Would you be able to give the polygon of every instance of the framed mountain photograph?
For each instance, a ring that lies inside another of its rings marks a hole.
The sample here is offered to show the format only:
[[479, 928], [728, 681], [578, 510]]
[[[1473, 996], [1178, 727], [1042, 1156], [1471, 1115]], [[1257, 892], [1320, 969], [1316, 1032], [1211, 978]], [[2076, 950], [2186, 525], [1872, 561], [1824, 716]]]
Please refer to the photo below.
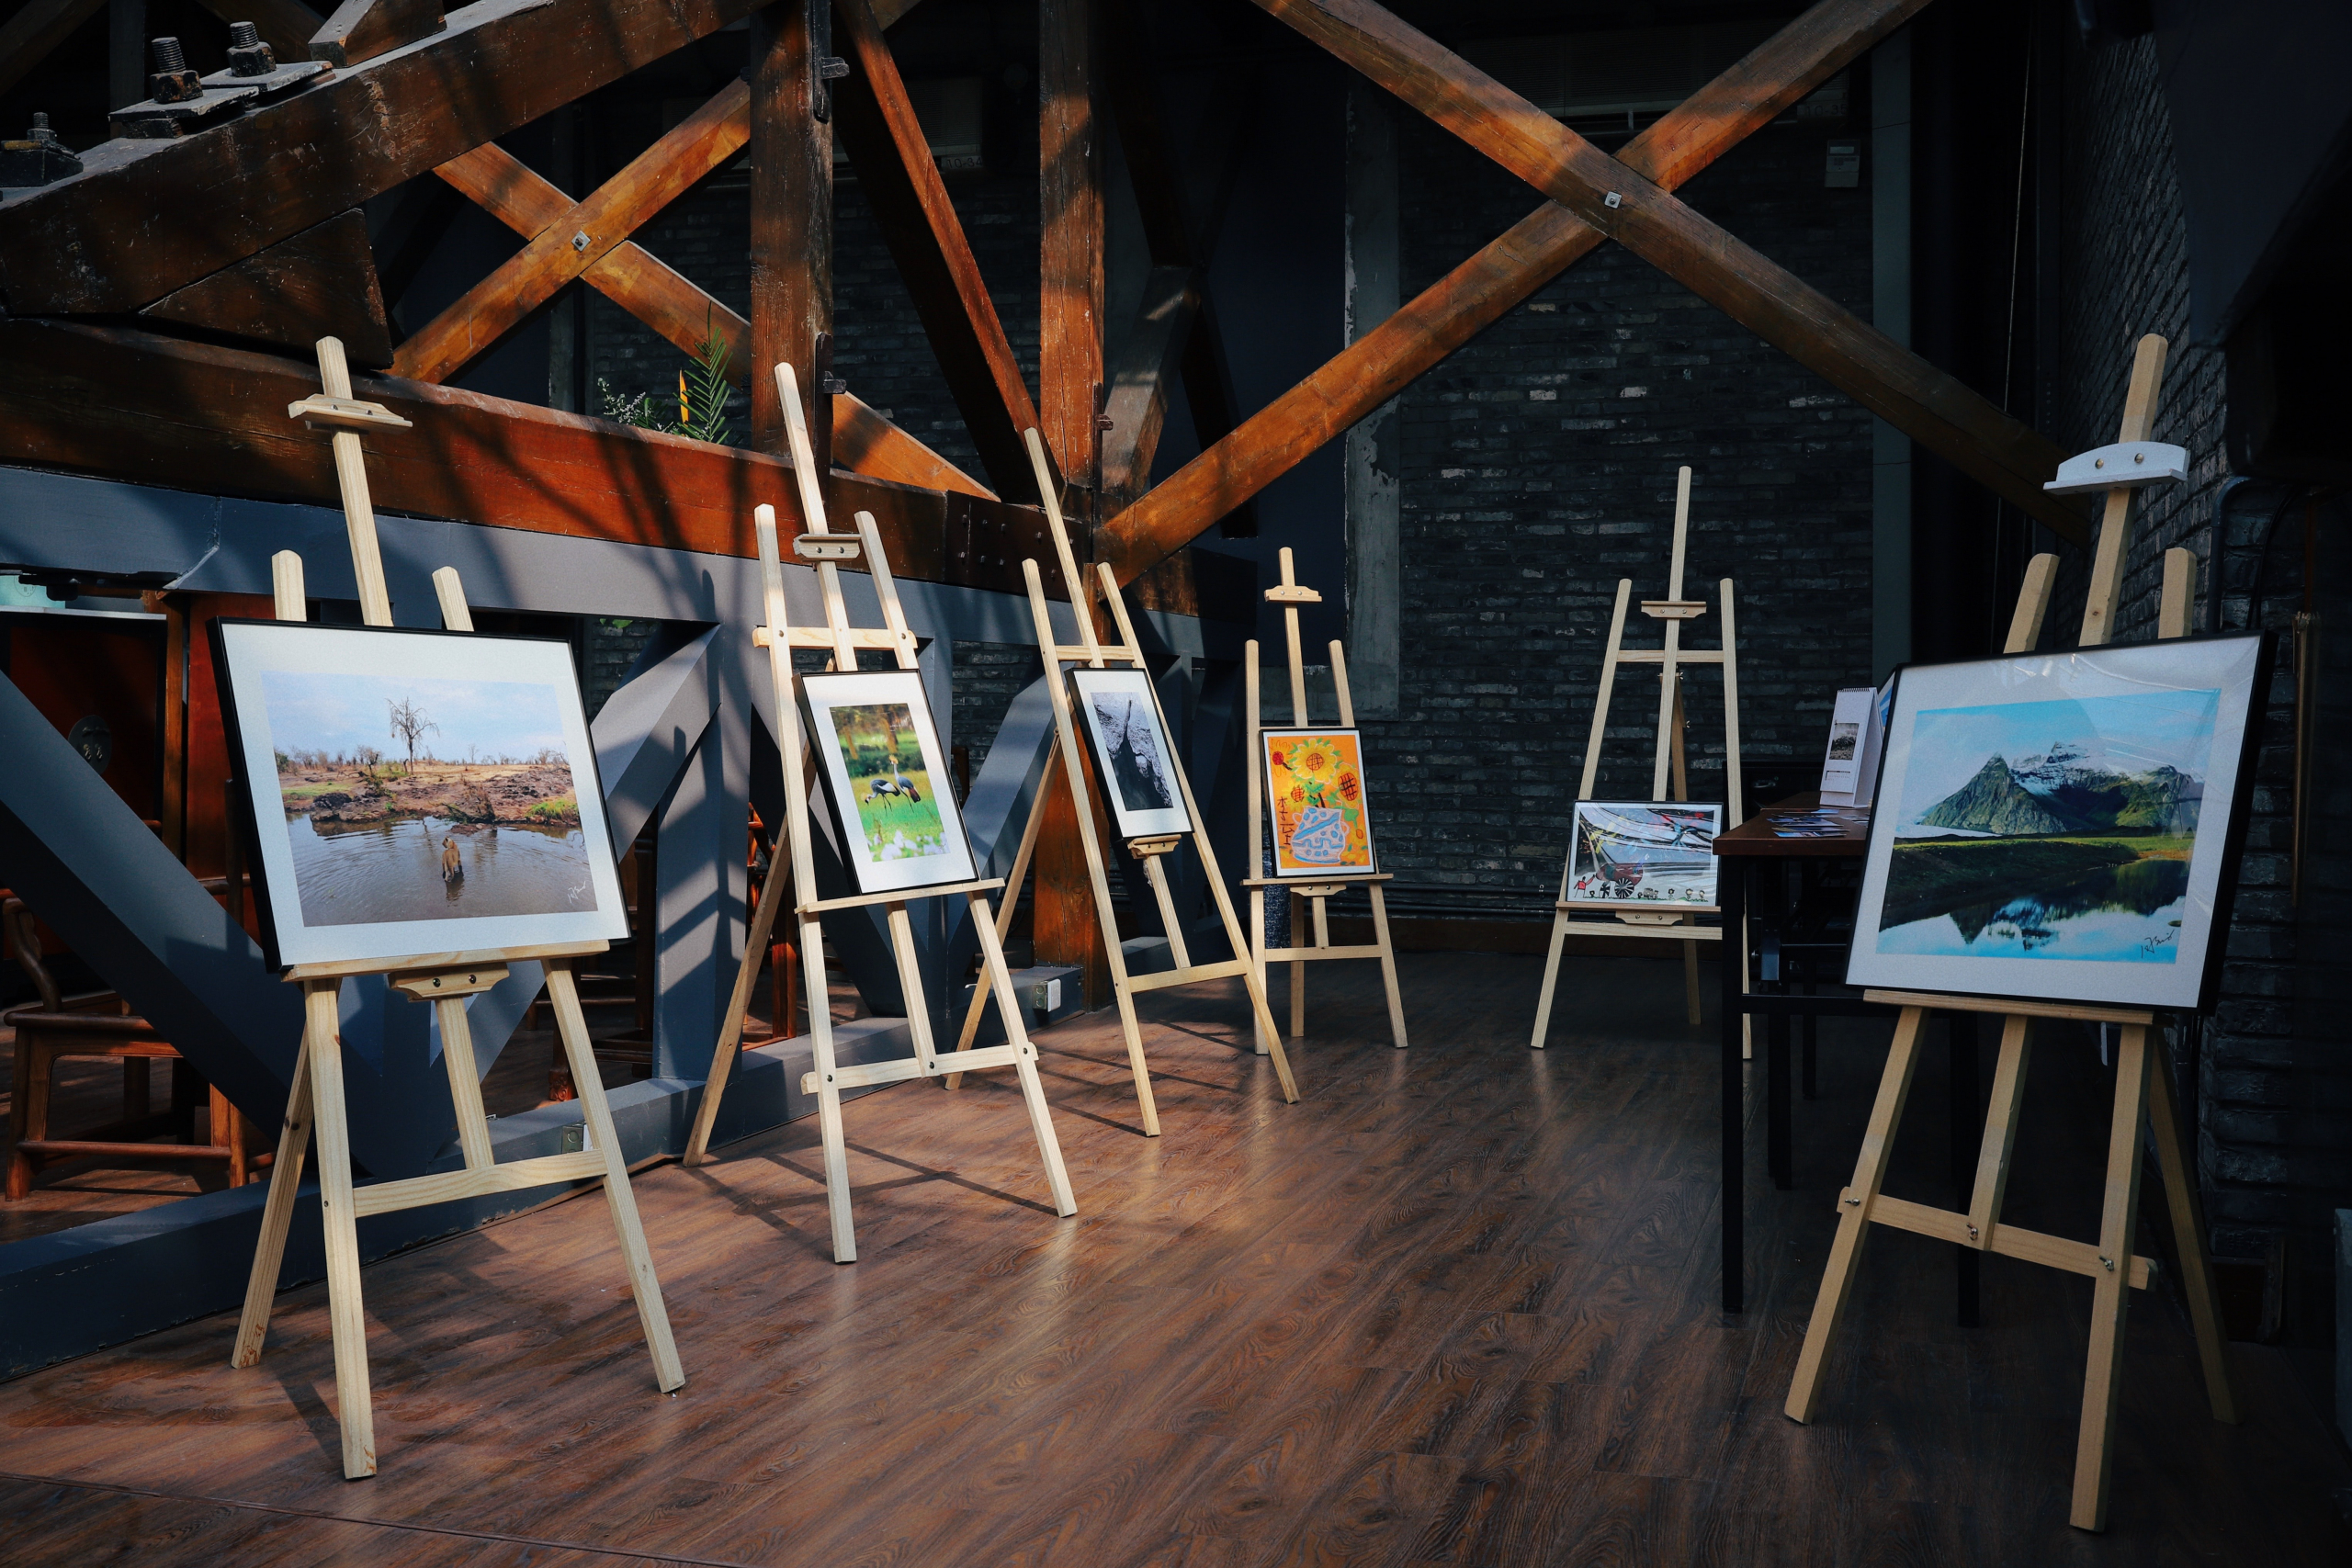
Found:
[[2267, 667], [2263, 637], [2185, 639], [1905, 669], [1895, 688], [1848, 976], [1850, 984], [1938, 992], [2200, 1010], [2211, 1005], [2251, 784], [2253, 708]]
[[569, 644], [547, 639], [268, 621], [217, 620], [210, 630], [230, 747], [249, 818], [265, 951], [273, 968], [322, 962], [380, 962], [432, 953], [627, 938], [628, 931], [589, 731]]
[[1712, 846], [1722, 827], [1724, 807], [1707, 803], [1577, 801], [1574, 806], [1567, 902], [1613, 908], [1716, 909], [1718, 863]]
[[1174, 769], [1173, 751], [1161, 722], [1148, 676], [1142, 670], [1131, 669], [1077, 669], [1069, 676], [1115, 829], [1123, 841], [1190, 832], [1193, 826]]
[[1272, 833], [1273, 868], [1276, 877], [1312, 877], [1377, 871], [1372, 840], [1359, 734], [1354, 728], [1266, 729], [1259, 732]]
[[952, 786], [946, 754], [940, 746], [919, 671], [808, 674], [799, 682], [819, 773], [841, 834], [843, 863], [860, 894], [911, 890], [974, 880], [975, 863]]

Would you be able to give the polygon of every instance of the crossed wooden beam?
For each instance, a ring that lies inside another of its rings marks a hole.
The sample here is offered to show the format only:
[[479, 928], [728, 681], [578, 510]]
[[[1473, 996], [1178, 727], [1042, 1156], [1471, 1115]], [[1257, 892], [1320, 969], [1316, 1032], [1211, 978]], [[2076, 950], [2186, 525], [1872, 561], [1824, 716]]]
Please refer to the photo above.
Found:
[[2086, 516], [2040, 488], [2066, 453], [1683, 205], [1669, 193], [1908, 20], [1928, 0], [1824, 0], [1611, 157], [1516, 94], [1367, 0], [1254, 0], [1266, 10], [1553, 198], [1111, 521], [1096, 543], [1123, 582], [1134, 580], [1376, 408], [1600, 243], [1613, 238], [2001, 496], [2078, 545], [2090, 538]]
[[[393, 373], [417, 380], [445, 382], [513, 331], [576, 278], [591, 285], [690, 355], [713, 333], [730, 349], [730, 377], [741, 386], [752, 375], [749, 321], [637, 244], [629, 236], [742, 149], [750, 134], [750, 88], [739, 77], [586, 197], [575, 201], [495, 143], [485, 143], [435, 168], [436, 175], [526, 239], [526, 245], [404, 342], [394, 355]], [[852, 148], [862, 170], [873, 166], [880, 184], [895, 170], [900, 185], [933, 186], [931, 251], [978, 281], [978, 273], [882, 34], [881, 14], [896, 19], [912, 2], [871, 6], [863, 0], [842, 0], [841, 9], [860, 46], [852, 97], [892, 122], [891, 139]], [[834, 398], [833, 453], [841, 463], [875, 477], [995, 499], [995, 492], [858, 400], [844, 393]], [[963, 410], [977, 433], [993, 422], [1016, 442], [1021, 419], [1035, 420], [1008, 344], [982, 288], [976, 297], [1018, 402], [1007, 408], [1001, 375], [993, 408]], [[977, 320], [968, 308], [952, 324], [968, 326]]]

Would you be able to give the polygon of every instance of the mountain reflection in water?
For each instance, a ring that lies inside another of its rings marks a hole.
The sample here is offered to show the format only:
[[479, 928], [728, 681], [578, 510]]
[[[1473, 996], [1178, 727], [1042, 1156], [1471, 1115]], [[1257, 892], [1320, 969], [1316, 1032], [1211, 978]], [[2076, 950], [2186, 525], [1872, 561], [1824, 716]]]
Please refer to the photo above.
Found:
[[497, 829], [454, 834], [463, 875], [445, 882], [442, 874], [443, 839], [453, 835], [454, 825], [431, 818], [321, 828], [305, 816], [287, 820], [303, 923], [311, 927], [414, 920], [592, 911], [595, 901], [583, 835], [579, 828], [547, 828], [502, 823]]
[[2188, 882], [2189, 863], [2182, 860], [2150, 858], [2100, 870], [1992, 901], [1971, 904], [1946, 914], [1883, 929], [1878, 941], [1881, 953], [2167, 963], [2175, 961]]

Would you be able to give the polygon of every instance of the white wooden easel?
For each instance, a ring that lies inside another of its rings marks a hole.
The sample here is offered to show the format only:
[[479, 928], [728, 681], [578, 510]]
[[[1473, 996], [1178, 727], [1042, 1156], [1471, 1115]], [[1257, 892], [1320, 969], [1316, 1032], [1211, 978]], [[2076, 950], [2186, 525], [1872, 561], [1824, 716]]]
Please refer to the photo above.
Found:
[[[831, 534], [794, 371], [781, 363], [775, 372], [808, 527], [794, 542], [795, 555], [816, 565], [825, 615], [823, 627], [795, 627], [789, 624], [774, 507], [763, 504], [754, 511], [767, 619], [754, 639], [768, 649], [787, 795], [788, 855], [774, 855], [684, 1160], [690, 1167], [704, 1160], [720, 1100], [741, 1046], [743, 1015], [785, 888], [781, 874], [788, 863], [798, 929], [814, 1065], [802, 1079], [802, 1093], [817, 1096], [833, 1250], [837, 1263], [856, 1260], [841, 1092], [854, 1087], [941, 1077], [947, 1069], [936, 1050], [908, 906], [915, 898], [964, 896], [979, 936], [986, 976], [978, 991], [997, 994], [1005, 1021], [1007, 1043], [958, 1055], [957, 1072], [1011, 1066], [1016, 1072], [1057, 1216], [1069, 1217], [1076, 1208], [1036, 1064], [1037, 1051], [1026, 1035], [986, 894], [1003, 884], [993, 877], [926, 888], [820, 898], [816, 888], [809, 822], [810, 761], [804, 751], [794, 648], [828, 649], [834, 671], [855, 671], [859, 648], [888, 649], [901, 671], [919, 669], [915, 639], [906, 622], [874, 517], [860, 511], [856, 536]], [[884, 906], [915, 1055], [843, 1066], [836, 1063], [820, 919], [823, 912]], [[862, 559], [871, 574], [886, 626], [879, 629], [851, 626], [839, 580], [840, 563]]]
[[[1307, 879], [1253, 874], [1244, 879], [1251, 898], [1250, 935], [1252, 958], [1260, 987], [1265, 988], [1268, 961], [1289, 961], [1291, 1032], [1295, 1038], [1305, 1034], [1306, 964], [1312, 960], [1377, 959], [1382, 966], [1394, 1045], [1400, 1050], [1408, 1046], [1395, 957], [1385, 906], [1384, 884], [1393, 879], [1389, 873], [1346, 872]], [[1322, 602], [1320, 593], [1295, 583], [1293, 550], [1285, 546], [1279, 552], [1281, 582], [1263, 596], [1283, 606], [1295, 728], [1310, 725], [1297, 605]], [[1249, 843], [1254, 848], [1263, 841], [1265, 802], [1262, 766], [1259, 645], [1253, 638], [1245, 644], [1245, 701], [1249, 720], [1244, 763], [1248, 777]], [[1326, 905], [1330, 897], [1358, 885], [1367, 888], [1371, 903], [1374, 941], [1369, 944], [1333, 946], [1329, 935]], [[1283, 890], [1312, 904], [1313, 945], [1300, 945], [1294, 931], [1290, 946], [1271, 951], [1265, 946], [1266, 897], [1272, 890]], [[1353, 728], [1355, 723], [1343, 644], [1336, 639], [1329, 644], [1340, 728]], [[1256, 1047], [1261, 1055], [1269, 1048], [1262, 1035]]]
[[[1286, 1102], [1298, 1100], [1295, 1079], [1267, 1008], [1262, 987], [1217, 866], [1204, 822], [1180, 758], [1166, 759], [1193, 825], [1191, 833], [1235, 958], [1204, 964], [1193, 964], [1160, 860], [1184, 841], [1185, 834], [1132, 840], [1126, 847], [1139, 860], [1157, 900], [1175, 965], [1171, 970], [1134, 976], [1126, 971], [1101, 844], [1095, 833], [1093, 804], [1086, 797], [1087, 767], [1069, 695], [1067, 667], [1074, 664], [1100, 670], [1114, 662], [1149, 672], [1110, 566], [1097, 563], [1102, 591], [1120, 636], [1118, 642], [1105, 644], [1098, 636], [1087, 583], [1079, 571], [1038, 431], [1024, 433], [1080, 640], [1077, 646], [1061, 645], [1055, 635], [1041, 575], [1035, 558], [1024, 559], [1023, 570], [1057, 724], [1059, 774], [1070, 791], [1146, 1136], [1158, 1136], [1160, 1130], [1133, 998], [1143, 992], [1238, 976], [1243, 979], [1261, 1040], [1271, 1040], [1271, 1056]], [[1049, 757], [993, 928], [996, 940], [1009, 929], [1057, 770]], [[984, 1010], [987, 993], [977, 988], [959, 1040], [958, 1053], [967, 1050]], [[1155, 691], [1152, 701], [1163, 734], [1170, 734]], [[1012, 1029], [1012, 1010], [1001, 998], [999, 1005]]]
[[[1674, 801], [1689, 800], [1681, 667], [1690, 664], [1717, 664], [1723, 673], [1725, 738], [1726, 831], [1743, 820], [1733, 581], [1727, 577], [1719, 583], [1723, 646], [1717, 651], [1681, 649], [1681, 626], [1706, 614], [1706, 604], [1682, 598], [1692, 469], [1679, 468], [1668, 599], [1640, 603], [1643, 614], [1666, 623], [1662, 649], [1629, 649], [1622, 645], [1633, 580], [1620, 580], [1577, 800], [1593, 798], [1614, 684], [1621, 663], [1655, 663], [1661, 671], [1651, 800], [1666, 799], [1670, 770]], [[1578, 913], [1597, 908], [1568, 897], [1576, 849], [1571, 843], [1564, 868], [1531, 1045], [1544, 1048], [1566, 937], [1571, 934], [1668, 938], [1682, 941], [1688, 1022], [1702, 1021], [1697, 958], [1699, 942], [1726, 940], [1723, 927], [1699, 927], [1696, 915], [1720, 912], [1717, 907], [1650, 911], [1609, 907], [1619, 923], [1575, 919]], [[1734, 934], [1745, 961], [1744, 932]]]
[[[247, 1369], [260, 1360], [309, 1140], [315, 1130], [344, 1470], [346, 1479], [368, 1477], [377, 1471], [356, 1221], [363, 1216], [563, 1182], [601, 1177], [660, 1388], [671, 1392], [685, 1382], [582, 1011], [570, 961], [608, 948], [597, 942], [420, 954], [388, 961], [293, 964], [283, 977], [304, 987], [305, 1025], [231, 1365]], [[339, 1034], [339, 995], [345, 978], [377, 973], [406, 997], [435, 1004], [464, 1168], [354, 1188]], [[539, 961], [585, 1118], [584, 1150], [498, 1164], [493, 1156], [467, 1018], [467, 999], [506, 979], [509, 963]], [[288, 415], [330, 428], [365, 625], [392, 625], [358, 430], [410, 426], [379, 404], [355, 400], [342, 344], [331, 336], [317, 344], [324, 393], [291, 405]], [[299, 622], [307, 616], [300, 556], [285, 550], [272, 560], [276, 618]], [[468, 633], [474, 629], [457, 571], [445, 566], [433, 578], [447, 628]]]
[[[2217, 1420], [2235, 1423], [2204, 1219], [2186, 1160], [2166, 1054], [2152, 1010], [1872, 989], [1866, 998], [1902, 1009], [1851, 1185], [1839, 1193], [1839, 1224], [1785, 1408], [1792, 1419], [1809, 1423], [1818, 1407], [1826, 1358], [1850, 1295], [1868, 1227], [1875, 1223], [2088, 1276], [2096, 1286], [2069, 1520], [2086, 1530], [2105, 1529], [2124, 1333], [2131, 1290], [2146, 1288], [2155, 1265], [2132, 1251], [2136, 1232], [2143, 1133], [2154, 1142], [2211, 1408]], [[2089, 1245], [2000, 1223], [2019, 1114], [2030, 1024], [2037, 1018], [2119, 1025], [2116, 1086], [2098, 1240]], [[1965, 1214], [1888, 1197], [1882, 1190], [1928, 1015], [1932, 1010], [2003, 1014], [2004, 1028], [1970, 1206]], [[2135, 490], [2157, 476], [2143, 469], [2109, 489], [2082, 630], [2082, 647], [2104, 646], [2112, 637]], [[2137, 345], [2120, 443], [2146, 443], [2167, 345], [2152, 333]], [[2057, 558], [2045, 553], [2030, 561], [2005, 652], [2031, 652], [2047, 610]], [[2166, 553], [2159, 637], [2186, 635], [2194, 557], [2176, 549]]]

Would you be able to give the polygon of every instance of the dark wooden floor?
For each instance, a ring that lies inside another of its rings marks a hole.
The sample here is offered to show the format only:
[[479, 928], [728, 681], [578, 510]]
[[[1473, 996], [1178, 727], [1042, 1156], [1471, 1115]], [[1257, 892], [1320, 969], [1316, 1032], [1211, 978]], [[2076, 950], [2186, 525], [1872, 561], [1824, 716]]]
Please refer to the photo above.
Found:
[[[2131, 1327], [2110, 1532], [2088, 1537], [2065, 1525], [2088, 1282], [1988, 1258], [1985, 1328], [1952, 1327], [1950, 1249], [1902, 1234], [1874, 1239], [1820, 1422], [1800, 1428], [1780, 1412], [1886, 1032], [1855, 1023], [1824, 1045], [1823, 1100], [1799, 1108], [1798, 1190], [1775, 1193], [1753, 1168], [1751, 1313], [1718, 1312], [1713, 1036], [1680, 1025], [1674, 963], [1577, 962], [1550, 1051], [1525, 1049], [1538, 964], [1523, 957], [1408, 959], [1413, 1051], [1390, 1051], [1371, 976], [1318, 977], [1312, 1037], [1294, 1047], [1306, 1099], [1283, 1106], [1265, 1063], [1238, 1051], [1235, 996], [1160, 996], [1148, 1008], [1165, 1138], [1138, 1137], [1111, 1014], [1047, 1033], [1046, 1073], [1082, 1213], [1054, 1220], [1014, 1094], [978, 1081], [956, 1097], [912, 1084], [848, 1107], [862, 1261], [829, 1261], [813, 1122], [729, 1148], [713, 1167], [649, 1170], [637, 1184], [691, 1382], [673, 1398], [655, 1393], [599, 1201], [569, 1201], [367, 1269], [381, 1475], [356, 1484], [339, 1479], [323, 1288], [282, 1297], [268, 1359], [252, 1372], [225, 1366], [233, 1324], [222, 1316], [0, 1386], [0, 1561], [11, 1564], [1756, 1564], [2330, 1563], [2346, 1544], [2329, 1490], [2352, 1483], [2339, 1446], [2270, 1350], [2233, 1347], [2245, 1424], [2207, 1419], [2181, 1315], [2161, 1291], [2141, 1296]], [[2040, 1050], [2012, 1217], [2089, 1233], [2088, 1157], [2104, 1127], [2099, 1069], [2055, 1042]], [[1942, 1153], [1928, 1072], [1892, 1190], [1941, 1201]]]

